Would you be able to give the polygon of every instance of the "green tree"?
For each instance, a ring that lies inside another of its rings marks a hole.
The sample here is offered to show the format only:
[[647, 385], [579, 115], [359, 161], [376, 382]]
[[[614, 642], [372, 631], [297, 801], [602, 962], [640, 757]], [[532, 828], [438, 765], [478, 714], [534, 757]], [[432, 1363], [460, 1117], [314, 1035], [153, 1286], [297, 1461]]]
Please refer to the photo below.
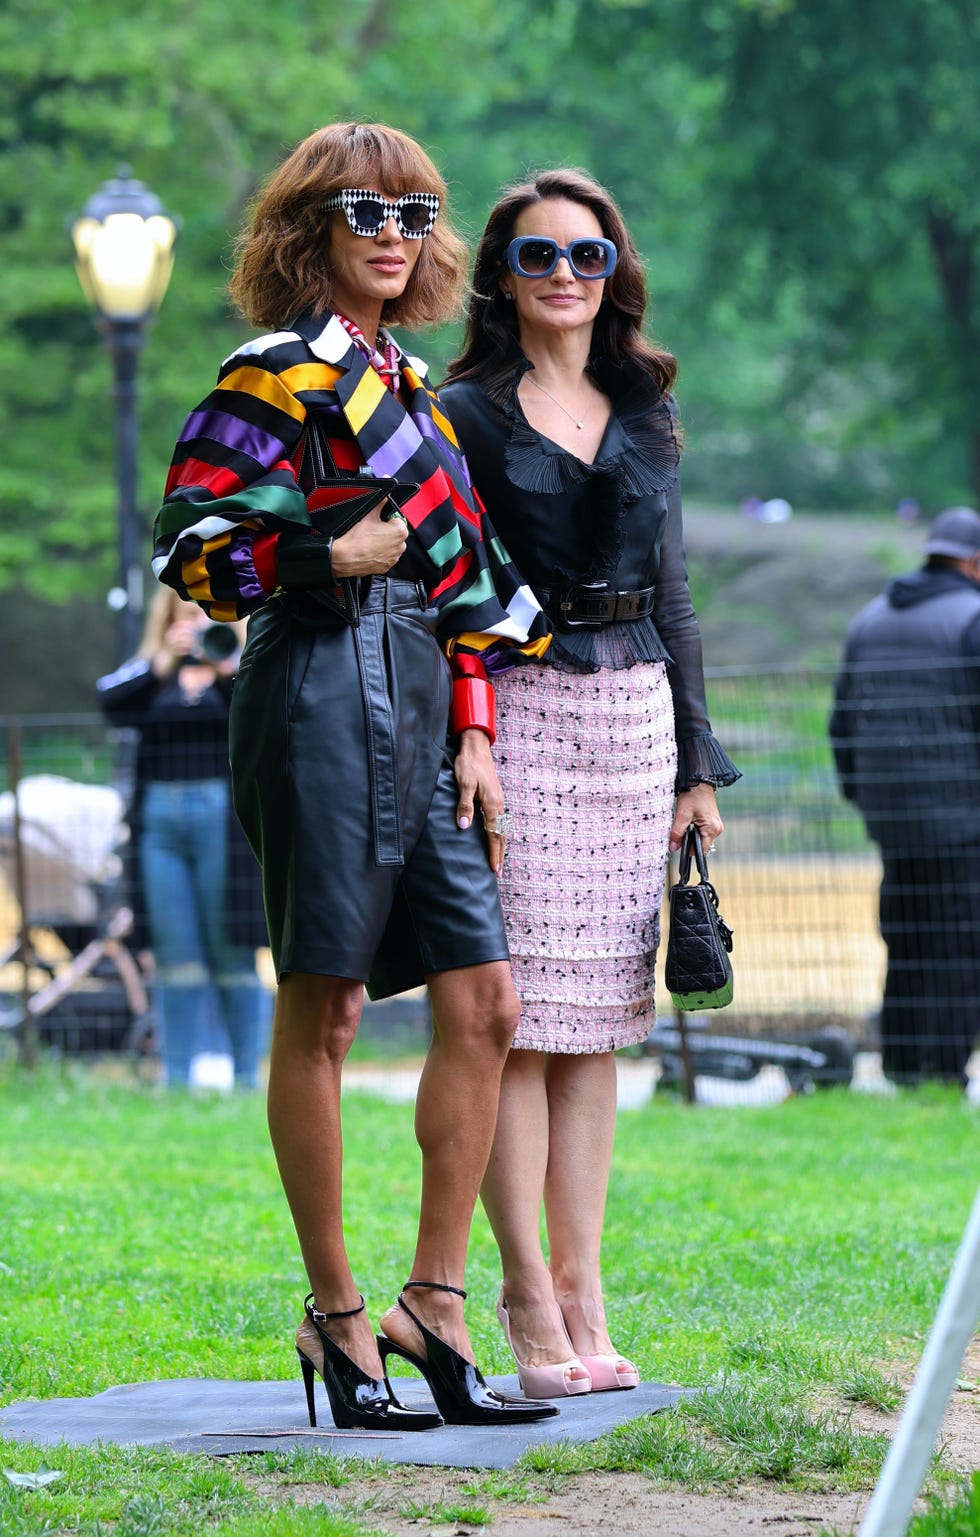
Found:
[[[223, 295], [232, 238], [246, 200], [288, 146], [331, 117], [378, 117], [419, 135], [447, 174], [464, 229], [475, 236], [498, 186], [544, 164], [584, 164], [615, 191], [649, 264], [654, 332], [681, 357], [680, 394], [689, 440], [688, 485], [719, 494], [788, 491], [810, 501], [891, 500], [900, 490], [945, 500], [980, 482], [976, 213], [969, 196], [980, 131], [972, 110], [980, 21], [965, 0], [871, 0], [857, 8], [830, 0], [500, 0], [326, 0], [314, 9], [293, 0], [228, 8], [224, 0], [150, 0], [134, 14], [118, 0], [10, 0], [0, 15], [0, 325], [0, 417], [6, 430], [0, 472], [0, 586], [28, 585], [47, 596], [104, 592], [114, 578], [115, 515], [110, 374], [72, 272], [65, 222], [123, 160], [183, 219], [174, 280], [142, 360], [142, 491], [148, 531], [173, 441], [186, 409], [210, 387], [217, 362], [245, 332]], [[437, 374], [456, 347], [457, 329], [419, 340]]]
[[801, 322], [782, 380], [782, 398], [795, 420], [817, 431], [831, 413], [850, 425], [850, 439], [904, 454], [912, 491], [980, 494], [980, 208], [975, 192], [980, 136], [975, 98], [980, 69], [980, 14], [970, 0], [867, 0], [856, 8], [842, 0], [710, 0], [686, 11], [677, 36], [690, 66], [720, 84], [709, 177], [704, 190], [715, 217], [704, 281], [732, 292], [731, 273], [752, 314], [770, 313], [774, 303], [791, 302]]

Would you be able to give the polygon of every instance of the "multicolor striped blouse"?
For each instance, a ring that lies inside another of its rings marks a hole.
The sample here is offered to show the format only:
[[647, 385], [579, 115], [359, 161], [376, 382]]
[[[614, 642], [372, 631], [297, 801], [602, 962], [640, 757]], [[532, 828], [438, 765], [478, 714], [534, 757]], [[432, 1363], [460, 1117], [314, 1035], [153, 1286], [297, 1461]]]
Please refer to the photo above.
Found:
[[220, 621], [245, 616], [261, 606], [275, 588], [274, 561], [269, 559], [269, 535], [310, 526], [309, 509], [299, 481], [307, 416], [315, 411], [323, 422], [336, 473], [346, 476], [359, 470], [418, 484], [419, 489], [401, 508], [431, 565], [430, 600], [439, 612], [439, 636], [448, 653], [467, 653], [462, 671], [497, 671], [542, 654], [550, 641], [546, 619], [493, 530], [473, 488], [460, 446], [418, 359], [400, 354], [401, 391], [394, 396], [336, 316], [301, 318], [291, 330], [264, 335], [244, 345], [221, 366], [216, 388], [186, 420], [173, 457], [164, 504], [155, 523], [154, 574]]

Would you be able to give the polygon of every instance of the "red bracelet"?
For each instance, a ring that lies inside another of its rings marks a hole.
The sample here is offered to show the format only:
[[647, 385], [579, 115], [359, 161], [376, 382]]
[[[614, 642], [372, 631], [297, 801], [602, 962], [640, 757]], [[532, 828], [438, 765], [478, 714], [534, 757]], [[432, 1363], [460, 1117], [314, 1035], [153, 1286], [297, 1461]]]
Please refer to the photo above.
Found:
[[450, 722], [452, 731], [457, 734], [467, 729], [479, 729], [488, 736], [491, 744], [495, 741], [495, 698], [493, 688], [487, 679], [471, 677], [456, 678], [453, 683]]

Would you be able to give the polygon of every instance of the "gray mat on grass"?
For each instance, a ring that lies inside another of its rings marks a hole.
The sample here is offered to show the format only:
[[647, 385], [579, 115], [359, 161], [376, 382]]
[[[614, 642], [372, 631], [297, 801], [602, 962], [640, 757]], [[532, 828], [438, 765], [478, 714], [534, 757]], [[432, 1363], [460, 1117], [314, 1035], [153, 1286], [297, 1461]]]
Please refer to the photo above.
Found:
[[[116, 1386], [90, 1398], [63, 1398], [19, 1403], [0, 1409], [0, 1437], [46, 1445], [106, 1443], [165, 1446], [177, 1451], [225, 1455], [302, 1447], [416, 1465], [499, 1469], [512, 1466], [527, 1447], [545, 1443], [590, 1441], [639, 1416], [669, 1407], [694, 1390], [642, 1382], [635, 1390], [582, 1395], [559, 1401], [560, 1415], [527, 1426], [455, 1427], [405, 1434], [335, 1429], [330, 1422], [326, 1396], [318, 1381], [318, 1413], [324, 1420], [316, 1430], [309, 1429], [302, 1386], [299, 1379], [287, 1381], [221, 1381], [186, 1379]], [[395, 1395], [409, 1407], [432, 1406], [423, 1382], [407, 1378], [393, 1378]], [[498, 1391], [520, 1394], [516, 1375], [487, 1379]]]

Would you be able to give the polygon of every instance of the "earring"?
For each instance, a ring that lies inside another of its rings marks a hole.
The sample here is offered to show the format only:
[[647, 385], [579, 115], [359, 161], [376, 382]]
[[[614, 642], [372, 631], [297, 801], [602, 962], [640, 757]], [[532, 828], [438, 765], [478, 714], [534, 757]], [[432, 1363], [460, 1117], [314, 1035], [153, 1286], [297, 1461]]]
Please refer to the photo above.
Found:
[[505, 301], [514, 302], [514, 296], [512, 292], [508, 289], [502, 289]]

